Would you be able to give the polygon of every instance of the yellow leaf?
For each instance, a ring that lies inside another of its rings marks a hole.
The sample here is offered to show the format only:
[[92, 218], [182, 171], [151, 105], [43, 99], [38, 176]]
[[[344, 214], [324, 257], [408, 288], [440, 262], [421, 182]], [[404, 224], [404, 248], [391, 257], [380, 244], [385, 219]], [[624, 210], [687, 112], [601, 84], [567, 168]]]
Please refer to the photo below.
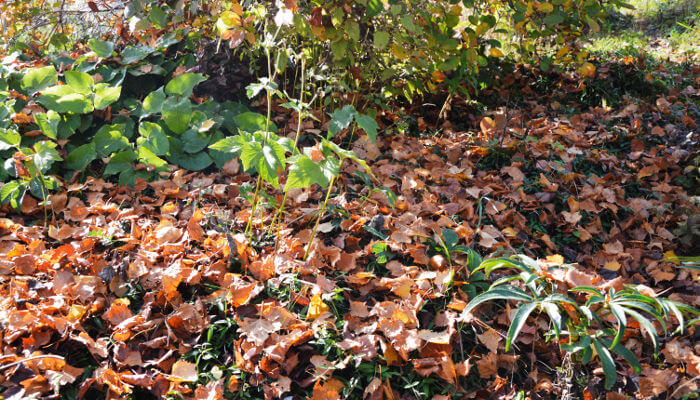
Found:
[[540, 3], [537, 7], [539, 11], [546, 13], [551, 13], [554, 9], [553, 5], [550, 3], [549, 3], [543, 2], [545, 3]]
[[490, 51], [490, 55], [493, 57], [495, 57], [499, 58], [504, 56], [504, 54], [500, 49], [495, 47], [491, 47], [489, 51]]
[[170, 380], [173, 381], [195, 382], [197, 379], [197, 373], [195, 364], [180, 360], [179, 360], [174, 363], [172, 367]]
[[596, 68], [593, 64], [589, 62], [585, 62], [579, 69], [579, 74], [585, 76], [589, 78], [594, 78], [595, 76]]
[[318, 293], [312, 297], [309, 306], [307, 318], [312, 320], [317, 318], [322, 314], [329, 311], [329, 306], [324, 303], [320, 295]]
[[678, 265], [680, 264], [678, 257], [675, 253], [674, 251], [670, 250], [671, 251], [664, 252], [663, 255], [663, 261], [672, 262]]
[[546, 257], [546, 261], [547, 261], [556, 265], [562, 265], [564, 262], [564, 257], [558, 254], [554, 254], [556, 255], [551, 255]]
[[611, 261], [608, 262], [607, 261], [603, 267], [604, 268], [611, 271], [618, 271], [621, 267], [621, 266], [618, 261], [614, 260]]

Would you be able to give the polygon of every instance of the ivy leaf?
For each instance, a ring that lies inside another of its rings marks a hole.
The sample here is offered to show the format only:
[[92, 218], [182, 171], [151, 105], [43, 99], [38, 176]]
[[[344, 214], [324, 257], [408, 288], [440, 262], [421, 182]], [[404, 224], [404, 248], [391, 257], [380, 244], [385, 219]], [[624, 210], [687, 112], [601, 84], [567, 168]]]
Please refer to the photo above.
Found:
[[52, 110], [49, 110], [45, 113], [39, 113], [34, 115], [35, 121], [44, 135], [52, 139], [57, 139], [59, 125], [61, 118], [59, 114]]
[[191, 104], [188, 98], [183, 98], [179, 101], [172, 97], [165, 100], [162, 106], [162, 112], [163, 118], [167, 126], [175, 133], [180, 134], [187, 130], [191, 118], [192, 112]]
[[27, 91], [32, 95], [43, 89], [57, 84], [58, 80], [58, 76], [56, 71], [53, 66], [47, 66], [45, 67], [29, 69], [22, 78], [21, 85], [22, 89]]
[[156, 156], [167, 154], [170, 148], [168, 138], [161, 126], [157, 124], [149, 122], [142, 122], [139, 127], [139, 132], [141, 136], [137, 139], [137, 143], [140, 147], [144, 147], [148, 149]]
[[309, 157], [305, 155], [301, 155], [291, 164], [287, 180], [284, 188], [285, 192], [295, 188], [307, 188], [317, 183], [320, 187], [325, 187], [329, 184], [329, 180], [324, 173], [319, 164], [315, 162]]
[[375, 119], [367, 115], [362, 114], [358, 114], [355, 118], [357, 125], [365, 131], [372, 141], [374, 143], [376, 143], [376, 138], [378, 133], [377, 131], [379, 127]]
[[114, 50], [114, 42], [104, 41], [95, 39], [91, 39], [87, 42], [90, 48], [98, 57], [102, 58], [106, 58], [111, 57]]
[[355, 109], [352, 105], [345, 105], [342, 109], [334, 111], [331, 115], [331, 121], [329, 122], [328, 135], [329, 138], [345, 129], [349, 127], [355, 117], [357, 113]]
[[82, 170], [86, 168], [88, 164], [97, 158], [97, 154], [95, 148], [95, 144], [91, 142], [92, 143], [85, 144], [78, 147], [68, 154], [68, 155], [65, 159], [64, 165], [71, 170]]
[[165, 87], [166, 94], [179, 96], [188, 97], [192, 94], [193, 88], [198, 84], [206, 80], [206, 79], [203, 75], [194, 73], [186, 73], [180, 75], [168, 82], [168, 83]]

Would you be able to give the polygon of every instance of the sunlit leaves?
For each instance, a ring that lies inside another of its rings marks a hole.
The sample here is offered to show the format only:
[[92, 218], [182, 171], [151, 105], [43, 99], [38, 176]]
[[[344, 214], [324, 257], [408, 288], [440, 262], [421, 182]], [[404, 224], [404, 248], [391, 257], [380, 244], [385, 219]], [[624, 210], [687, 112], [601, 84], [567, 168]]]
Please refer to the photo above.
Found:
[[183, 98], [179, 100], [173, 96], [165, 100], [162, 105], [162, 113], [163, 119], [168, 127], [174, 132], [178, 134], [182, 133], [188, 129], [192, 113], [192, 107], [189, 99]]
[[169, 82], [165, 87], [165, 93], [169, 95], [175, 95], [179, 96], [188, 97], [192, 94], [193, 88], [198, 84], [202, 82], [206, 79], [203, 75], [199, 74], [191, 73], [186, 73], [176, 77]]
[[109, 41], [104, 41], [96, 39], [91, 39], [87, 42], [90, 48], [98, 57], [105, 58], [111, 57], [114, 50], [114, 43]]
[[155, 155], [163, 155], [168, 153], [169, 149], [169, 144], [168, 139], [162, 127], [157, 124], [149, 122], [142, 122], [138, 129], [141, 136], [137, 139], [137, 144], [142, 147], [146, 148]]
[[56, 71], [53, 66], [45, 66], [47, 67], [35, 68], [27, 70], [22, 78], [21, 85], [22, 89], [26, 90], [33, 94], [43, 89], [56, 84], [58, 80], [58, 76]]

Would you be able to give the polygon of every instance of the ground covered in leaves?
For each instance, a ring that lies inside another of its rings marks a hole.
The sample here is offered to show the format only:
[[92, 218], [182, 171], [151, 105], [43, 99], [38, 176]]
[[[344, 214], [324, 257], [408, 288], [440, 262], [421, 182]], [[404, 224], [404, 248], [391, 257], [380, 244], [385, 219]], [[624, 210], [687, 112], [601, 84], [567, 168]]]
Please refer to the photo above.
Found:
[[[584, 398], [681, 398], [697, 393], [700, 356], [696, 327], [663, 343], [656, 359], [638, 327], [630, 324], [623, 343], [643, 362], [641, 375], [620, 362], [620, 378], [611, 392], [603, 390], [601, 370], [595, 362], [584, 366], [563, 358], [556, 341], [544, 341], [547, 320], [533, 313], [510, 352], [503, 350], [511, 307], [482, 306], [474, 315], [461, 312], [472, 296], [489, 284], [470, 278], [459, 255], [448, 260], [441, 251], [441, 232], [448, 230], [485, 257], [521, 253], [540, 259], [543, 267], [572, 264], [568, 273], [551, 277], [563, 286], [623, 287], [627, 283], [698, 307], [698, 271], [679, 268], [674, 256], [697, 255], [698, 238], [692, 234], [689, 221], [700, 212], [697, 196], [697, 163], [700, 84], [697, 67], [683, 67], [677, 73], [660, 68], [646, 78], [652, 89], [655, 78], [675, 83], [675, 89], [620, 98], [613, 108], [585, 107], [569, 99], [610, 83], [614, 76], [637, 77], [639, 60], [628, 59], [598, 66], [597, 79], [589, 83], [565, 75], [547, 78], [524, 67], [502, 77], [502, 87], [486, 90], [486, 94], [510, 103], [478, 117], [465, 99], [453, 99], [447, 120], [436, 120], [434, 107], [417, 105], [378, 117], [385, 132], [374, 144], [365, 136], [351, 142], [352, 149], [372, 167], [376, 181], [348, 162], [306, 260], [302, 261], [323, 195], [322, 190], [292, 191], [280, 233], [267, 231], [274, 209], [270, 206], [255, 220], [252, 239], [244, 235], [255, 178], [243, 173], [234, 159], [219, 173], [193, 173], [177, 169], [157, 182], [138, 181], [134, 189], [95, 179], [73, 183], [52, 197], [53, 208], [45, 221], [36, 203], [27, 195], [21, 217], [7, 210], [0, 222], [0, 339], [3, 398], [58, 395], [68, 398], [126, 397], [140, 398], [253, 399], [259, 398], [480, 399], [510, 399], [525, 391], [530, 398], [558, 398], [569, 384]], [[281, 107], [273, 113], [282, 133], [295, 134], [297, 118]], [[314, 134], [327, 129], [322, 122], [304, 121], [302, 146], [314, 146]], [[562, 378], [561, 367], [575, 370], [574, 377]], [[338, 137], [348, 147], [350, 133]]]

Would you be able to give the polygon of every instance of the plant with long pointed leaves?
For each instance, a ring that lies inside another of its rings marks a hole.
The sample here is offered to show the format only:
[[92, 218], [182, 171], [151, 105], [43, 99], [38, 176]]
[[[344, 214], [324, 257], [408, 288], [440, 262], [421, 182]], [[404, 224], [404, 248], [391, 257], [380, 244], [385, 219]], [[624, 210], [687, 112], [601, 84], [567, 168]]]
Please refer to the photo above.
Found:
[[[507, 333], [505, 348], [508, 352], [529, 318], [536, 310], [544, 313], [550, 320], [550, 329], [546, 334], [548, 338], [555, 337], [564, 351], [580, 355], [580, 361], [586, 365], [596, 353], [600, 360], [605, 376], [605, 388], [610, 389], [616, 381], [617, 371], [611, 352], [620, 356], [637, 372], [641, 371], [640, 363], [634, 354], [622, 344], [632, 320], [649, 336], [656, 356], [659, 342], [658, 324], [664, 332], [668, 334], [667, 325], [672, 315], [678, 322], [677, 332], [682, 332], [688, 324], [697, 323], [697, 319], [686, 322], [686, 315], [699, 315], [700, 311], [690, 306], [665, 298], [643, 294], [632, 285], [620, 291], [610, 288], [607, 292], [597, 288], [584, 286], [571, 289], [567, 292], [588, 294], [587, 298], [582, 305], [563, 291], [551, 277], [552, 270], [542, 270], [536, 260], [523, 255], [485, 260], [474, 271], [483, 271], [487, 276], [499, 269], [517, 270], [516, 274], [505, 275], [494, 282], [488, 290], [472, 298], [463, 311], [464, 317], [481, 304], [501, 300], [519, 302]], [[571, 265], [551, 268], [573, 268]]]

